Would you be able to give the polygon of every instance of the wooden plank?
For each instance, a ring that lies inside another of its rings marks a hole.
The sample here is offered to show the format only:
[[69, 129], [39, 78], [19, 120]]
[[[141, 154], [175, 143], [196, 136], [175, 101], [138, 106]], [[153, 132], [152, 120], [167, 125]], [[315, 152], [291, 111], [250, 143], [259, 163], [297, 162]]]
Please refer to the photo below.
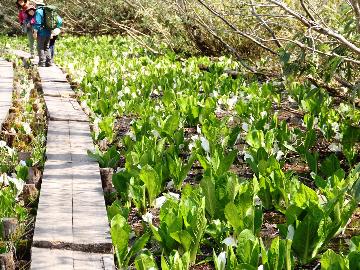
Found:
[[50, 120], [57, 121], [71, 121], [88, 122], [89, 120], [87, 115], [83, 111], [77, 101], [72, 98], [62, 97], [58, 97], [46, 96], [44, 97], [50, 118]]
[[2, 60], [0, 62], [0, 128], [7, 117], [9, 112], [10, 107], [12, 103], [13, 84], [14, 72], [13, 68], [12, 63]]
[[34, 270], [101, 270], [115, 270], [115, 268], [113, 260], [113, 256], [110, 254], [103, 254], [82, 252], [67, 250], [46, 249], [38, 248], [32, 248], [32, 260], [31, 269]]

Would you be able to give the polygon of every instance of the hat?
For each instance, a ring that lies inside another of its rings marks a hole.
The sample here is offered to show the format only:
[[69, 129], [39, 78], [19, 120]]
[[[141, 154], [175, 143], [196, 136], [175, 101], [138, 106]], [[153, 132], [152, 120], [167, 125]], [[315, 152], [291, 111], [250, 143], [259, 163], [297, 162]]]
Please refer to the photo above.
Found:
[[31, 10], [32, 10], [36, 11], [36, 7], [32, 5], [31, 5], [29, 6], [28, 6], [25, 12], [27, 13]]

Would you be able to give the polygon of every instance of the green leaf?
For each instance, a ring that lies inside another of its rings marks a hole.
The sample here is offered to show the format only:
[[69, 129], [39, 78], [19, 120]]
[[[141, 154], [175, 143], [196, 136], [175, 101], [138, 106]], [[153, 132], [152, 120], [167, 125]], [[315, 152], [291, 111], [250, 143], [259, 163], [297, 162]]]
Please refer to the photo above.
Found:
[[317, 152], [311, 153], [312, 152], [307, 152], [305, 155], [307, 163], [309, 167], [312, 172], [317, 173], [318, 169], [318, 164], [319, 154]]
[[192, 243], [192, 236], [187, 231], [183, 230], [181, 231], [179, 231], [171, 233], [170, 236], [179, 243], [180, 243], [185, 251], [189, 251]]
[[115, 251], [116, 255], [119, 265], [124, 266], [122, 267], [127, 267], [127, 265], [124, 265], [126, 254], [127, 256], [128, 249], [128, 245], [131, 229], [127, 222], [127, 221], [124, 217], [119, 214], [118, 213], [111, 221], [111, 228], [110, 230], [112, 238], [113, 243], [115, 247]]
[[292, 247], [296, 254], [298, 256], [301, 258], [302, 262], [306, 263], [312, 260], [316, 254], [314, 254], [315, 249], [318, 239], [318, 231], [320, 223], [320, 217], [316, 217], [307, 215], [301, 223], [297, 227], [294, 234]]
[[[260, 250], [260, 246], [258, 238], [254, 236], [252, 232], [250, 230], [244, 229], [240, 234], [238, 238], [237, 254], [238, 260], [240, 264], [247, 264], [245, 265], [256, 267], [255, 269], [257, 269], [259, 260]], [[245, 268], [248, 269], [252, 269], [250, 268]]]
[[246, 142], [252, 147], [256, 149], [260, 148], [260, 147], [264, 146], [264, 135], [262, 130], [253, 130], [247, 134], [246, 138]]
[[169, 116], [166, 120], [163, 129], [163, 131], [170, 136], [172, 136], [179, 127], [180, 121], [180, 116], [177, 114], [176, 114]]
[[335, 252], [331, 250], [327, 250], [322, 256], [321, 261], [321, 270], [348, 270], [348, 268], [346, 266], [346, 262], [345, 258], [340, 255], [336, 254]]
[[340, 162], [336, 156], [335, 154], [332, 154], [329, 156], [322, 162], [321, 167], [320, 169], [323, 174], [325, 177], [329, 177], [333, 175], [339, 168], [340, 170]]
[[308, 131], [307, 132], [305, 136], [304, 148], [307, 150], [311, 150], [309, 149], [314, 146], [316, 142], [316, 133], [314, 129], [312, 129]]
[[205, 198], [205, 202], [206, 208], [207, 213], [213, 218], [215, 217], [217, 209], [217, 200], [215, 186], [214, 179], [210, 176], [204, 176], [200, 183], [200, 185], [204, 194]]
[[349, 270], [359, 270], [360, 268], [360, 251], [351, 251], [348, 256], [349, 266]]
[[360, 253], [360, 235], [356, 236], [353, 236], [350, 241], [350, 251], [359, 251]]
[[144, 233], [141, 237], [137, 238], [133, 245], [128, 253], [127, 258], [126, 258], [128, 262], [130, 261], [131, 257], [135, 255], [137, 253], [143, 249], [149, 240], [151, 235], [147, 232], [148, 233]]
[[139, 176], [140, 178], [144, 183], [146, 187], [148, 193], [150, 206], [153, 206], [154, 201], [156, 197], [160, 194], [161, 190], [161, 180], [159, 176], [155, 170], [149, 165], [145, 165], [141, 170]]
[[220, 160], [220, 165], [217, 171], [217, 175], [221, 175], [229, 170], [235, 159], [237, 155], [237, 150], [232, 150], [234, 151], [231, 151]]
[[156, 270], [158, 269], [157, 265], [152, 255], [145, 254], [141, 254], [135, 258], [135, 266], [137, 270], [147, 270], [151, 269]]
[[239, 208], [232, 202], [231, 202], [227, 204], [225, 208], [225, 216], [228, 221], [233, 228], [238, 231], [243, 228], [243, 219], [242, 214]]

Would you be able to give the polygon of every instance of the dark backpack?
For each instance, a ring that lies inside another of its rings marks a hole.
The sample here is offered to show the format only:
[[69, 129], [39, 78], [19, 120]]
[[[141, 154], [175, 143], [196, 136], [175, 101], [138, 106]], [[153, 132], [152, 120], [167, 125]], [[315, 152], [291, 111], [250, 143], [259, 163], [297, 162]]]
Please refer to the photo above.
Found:
[[57, 28], [58, 14], [58, 10], [56, 6], [48, 5], [50, 6], [45, 6], [43, 7], [44, 11], [44, 28], [50, 30], [55, 30], [53, 29]]

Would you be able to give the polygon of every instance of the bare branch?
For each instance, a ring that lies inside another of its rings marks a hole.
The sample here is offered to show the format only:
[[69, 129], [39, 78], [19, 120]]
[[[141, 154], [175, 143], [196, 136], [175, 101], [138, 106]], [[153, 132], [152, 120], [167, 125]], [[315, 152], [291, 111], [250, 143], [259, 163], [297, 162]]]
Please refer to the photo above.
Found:
[[296, 18], [304, 25], [308, 27], [311, 27], [316, 31], [322, 34], [335, 38], [352, 51], [358, 54], [360, 54], [360, 48], [345, 38], [345, 37], [331, 29], [326, 27], [323, 27], [317, 23], [309, 20], [302, 15], [293, 10], [286, 5], [282, 2], [277, 0], [268, 0], [272, 3], [273, 3], [277, 5], [286, 12], [292, 15]]
[[233, 30], [234, 30], [234, 32], [250, 40], [256, 44], [260, 47], [271, 53], [275, 55], [277, 55], [279, 54], [269, 47], [268, 47], [257, 40], [251, 36], [244, 32], [240, 30], [226, 19], [215, 10], [209, 6], [203, 1], [202, 0], [198, 0], [198, 2], [206, 8], [206, 9], [219, 18]]

